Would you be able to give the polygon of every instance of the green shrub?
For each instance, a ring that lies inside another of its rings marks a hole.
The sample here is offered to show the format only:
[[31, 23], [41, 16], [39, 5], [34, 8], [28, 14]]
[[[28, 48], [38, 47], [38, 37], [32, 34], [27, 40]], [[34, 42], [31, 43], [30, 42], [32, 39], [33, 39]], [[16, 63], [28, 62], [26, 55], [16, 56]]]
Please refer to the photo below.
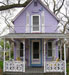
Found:
[[0, 61], [0, 68], [3, 69], [3, 61]]

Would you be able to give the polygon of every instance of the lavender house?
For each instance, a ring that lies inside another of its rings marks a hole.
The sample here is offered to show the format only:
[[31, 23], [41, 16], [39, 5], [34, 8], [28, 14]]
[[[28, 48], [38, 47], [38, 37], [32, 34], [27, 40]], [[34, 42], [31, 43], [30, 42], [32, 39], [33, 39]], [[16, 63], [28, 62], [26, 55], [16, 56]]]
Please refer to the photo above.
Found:
[[[58, 33], [57, 28], [59, 21], [57, 17], [52, 13], [42, 1], [38, 0], [32, 0], [25, 8], [21, 10], [21, 12], [17, 15], [13, 21], [14, 25], [14, 30], [13, 32], [11, 28], [10, 31], [10, 33], [8, 35], [4, 36], [5, 41], [9, 40], [11, 46], [12, 42], [13, 44], [14, 58], [12, 61], [11, 58], [12, 60], [11, 56], [10, 58], [11, 54], [9, 49], [9, 61], [6, 60], [4, 56], [4, 72], [25, 72], [29, 73], [33, 72], [31, 73], [37, 72], [41, 73], [54, 72], [65, 72], [65, 75], [66, 75], [66, 54], [64, 53], [64, 60], [60, 59], [59, 57], [58, 40], [60, 38], [65, 38], [64, 34]], [[64, 50], [65, 52], [65, 44], [64, 46]], [[5, 53], [4, 51], [4, 55], [5, 55]], [[5, 47], [4, 50], [5, 51]], [[4, 43], [5, 45], [5, 42]], [[62, 55], [61, 56], [62, 58]]]

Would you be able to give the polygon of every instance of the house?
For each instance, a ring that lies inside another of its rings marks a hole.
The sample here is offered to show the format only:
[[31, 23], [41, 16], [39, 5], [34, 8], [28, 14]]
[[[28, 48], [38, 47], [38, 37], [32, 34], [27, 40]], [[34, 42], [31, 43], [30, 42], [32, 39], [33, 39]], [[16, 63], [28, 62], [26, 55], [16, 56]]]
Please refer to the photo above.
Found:
[[[32, 0], [25, 8], [21, 10], [19, 14], [13, 19], [14, 29], [14, 30], [13, 32], [11, 28], [10, 31], [10, 33], [4, 36], [3, 35], [4, 41], [4, 67], [3, 71], [6, 72], [13, 72], [11, 73], [15, 72], [28, 73], [43, 73], [41, 74], [48, 73], [64, 73], [66, 75], [66, 50], [65, 52], [66, 48], [65, 49], [66, 45], [64, 43], [64, 60], [63, 60], [59, 58], [58, 43], [58, 39], [62, 39], [64, 40], [66, 36], [66, 35], [59, 33], [58, 32], [57, 28], [59, 21], [59, 20], [55, 15], [55, 14], [50, 11], [44, 3], [40, 0]], [[13, 50], [14, 55], [14, 59], [11, 58], [11, 54], [10, 52], [11, 48], [9, 51], [9, 60], [8, 62], [5, 58], [5, 48], [6, 50], [5, 42], [8, 41], [9, 41], [11, 47], [12, 42], [14, 45]], [[62, 55], [61, 56], [62, 58]]]

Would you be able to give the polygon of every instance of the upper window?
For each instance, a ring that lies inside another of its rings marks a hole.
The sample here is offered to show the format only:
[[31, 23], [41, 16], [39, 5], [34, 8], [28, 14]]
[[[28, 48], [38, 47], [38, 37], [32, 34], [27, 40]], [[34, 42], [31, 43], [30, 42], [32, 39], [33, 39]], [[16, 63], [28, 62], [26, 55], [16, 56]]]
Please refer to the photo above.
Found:
[[52, 57], [52, 42], [48, 42], [47, 47], [47, 52], [48, 50], [47, 54], [48, 52], [48, 57]]
[[37, 31], [36, 32], [39, 31], [40, 31], [39, 25], [40, 25], [39, 21], [40, 23], [40, 19], [39, 15], [33, 15], [32, 18], [32, 31], [35, 31], [33, 32]]

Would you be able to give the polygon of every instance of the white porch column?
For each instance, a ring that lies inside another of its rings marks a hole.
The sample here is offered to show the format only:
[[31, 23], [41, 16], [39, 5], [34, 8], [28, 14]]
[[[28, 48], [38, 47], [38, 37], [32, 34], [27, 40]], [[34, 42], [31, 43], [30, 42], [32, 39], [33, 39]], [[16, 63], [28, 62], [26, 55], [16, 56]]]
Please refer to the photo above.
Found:
[[44, 40], [44, 72], [46, 72], [46, 47], [45, 49], [46, 45], [46, 40]]
[[65, 68], [65, 75], [66, 75], [66, 44], [64, 42], [64, 56]]
[[3, 61], [4, 59], [3, 66], [3, 72], [5, 72], [5, 53], [6, 45], [5, 47], [6, 42], [5, 44], [5, 37], [4, 40], [4, 56]]
[[60, 60], [62, 60], [62, 44], [60, 42]]
[[23, 40], [23, 57], [24, 67], [23, 65], [24, 69], [23, 67], [23, 72], [25, 72], [25, 40]]

